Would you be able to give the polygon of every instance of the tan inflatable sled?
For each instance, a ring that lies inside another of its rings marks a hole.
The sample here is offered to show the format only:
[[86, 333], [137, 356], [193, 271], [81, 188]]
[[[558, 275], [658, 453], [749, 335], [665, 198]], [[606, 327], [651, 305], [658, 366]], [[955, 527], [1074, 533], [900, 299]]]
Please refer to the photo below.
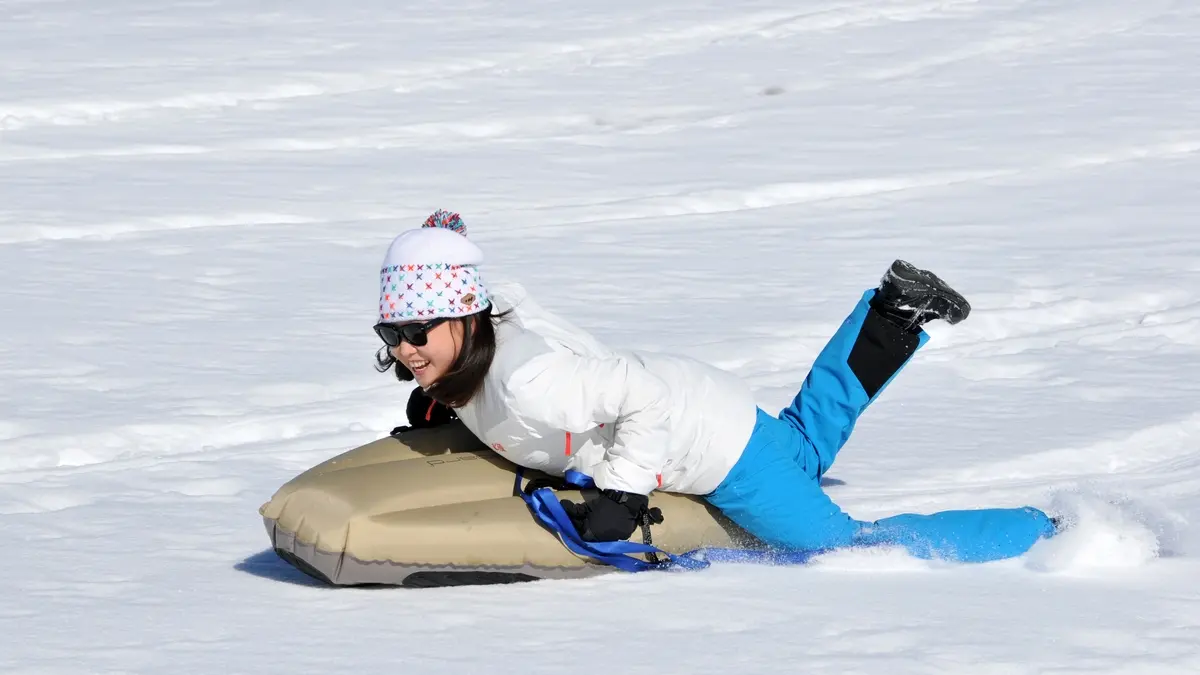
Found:
[[[284, 484], [259, 510], [276, 553], [305, 573], [335, 585], [381, 584], [411, 586], [433, 586], [498, 583], [587, 576], [614, 571], [613, 567], [573, 554], [556, 535], [536, 522], [517, 490], [546, 475], [525, 469], [518, 483], [516, 467], [482, 444], [459, 422], [441, 427], [412, 430], [356, 448], [317, 465]], [[651, 526], [652, 545], [675, 555], [703, 547], [742, 547], [749, 537], [700, 498], [655, 492], [650, 505], [662, 509], [664, 522]], [[564, 498], [579, 498], [579, 492], [562, 492]], [[641, 531], [630, 540], [643, 542]]]

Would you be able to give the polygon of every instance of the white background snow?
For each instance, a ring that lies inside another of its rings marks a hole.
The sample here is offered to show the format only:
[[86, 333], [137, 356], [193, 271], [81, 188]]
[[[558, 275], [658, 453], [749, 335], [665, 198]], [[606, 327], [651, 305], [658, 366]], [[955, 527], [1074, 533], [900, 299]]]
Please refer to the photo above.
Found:
[[[1200, 276], [1200, 5], [1190, 0], [990, 0], [338, 2], [0, 0], [0, 536], [0, 671], [7, 673], [269, 673], [273, 672], [1182, 673], [1200, 670]], [[624, 575], [516, 586], [418, 591], [320, 588], [271, 554], [257, 510], [285, 480], [325, 458], [384, 435], [403, 420], [407, 388], [371, 369], [378, 266], [389, 239], [439, 207], [458, 211], [489, 256], [488, 278], [520, 281], [543, 303], [617, 346], [686, 353], [738, 372], [772, 412], [788, 402], [826, 338], [895, 257], [935, 270], [973, 300], [974, 315], [958, 327], [932, 326], [933, 341], [866, 415], [831, 473], [830, 495], [859, 519], [910, 511], [1033, 504], [1068, 515], [1077, 527], [1016, 560], [972, 567], [927, 563], [888, 552], [831, 555], [808, 567], [719, 566], [701, 573]]]

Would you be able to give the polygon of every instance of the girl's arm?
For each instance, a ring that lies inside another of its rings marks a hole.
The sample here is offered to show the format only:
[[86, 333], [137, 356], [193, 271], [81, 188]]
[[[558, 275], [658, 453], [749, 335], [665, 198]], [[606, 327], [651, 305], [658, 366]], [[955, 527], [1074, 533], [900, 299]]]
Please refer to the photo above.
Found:
[[639, 363], [617, 355], [605, 358], [583, 357], [568, 353], [554, 352], [536, 357], [517, 369], [509, 381], [509, 389], [520, 414], [571, 433], [583, 433], [602, 424], [615, 424], [615, 441], [612, 449], [594, 470], [592, 477], [598, 487], [646, 495], [655, 489], [666, 460], [668, 445], [668, 425], [670, 414], [669, 389], [665, 382], [649, 372]]

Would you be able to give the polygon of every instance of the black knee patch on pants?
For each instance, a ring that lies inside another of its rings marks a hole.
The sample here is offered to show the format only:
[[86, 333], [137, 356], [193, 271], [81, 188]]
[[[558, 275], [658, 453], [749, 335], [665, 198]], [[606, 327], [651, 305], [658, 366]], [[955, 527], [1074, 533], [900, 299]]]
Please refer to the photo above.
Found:
[[848, 358], [848, 364], [869, 397], [873, 397], [916, 351], [920, 343], [920, 336], [892, 323], [872, 308], [867, 313], [862, 327]]

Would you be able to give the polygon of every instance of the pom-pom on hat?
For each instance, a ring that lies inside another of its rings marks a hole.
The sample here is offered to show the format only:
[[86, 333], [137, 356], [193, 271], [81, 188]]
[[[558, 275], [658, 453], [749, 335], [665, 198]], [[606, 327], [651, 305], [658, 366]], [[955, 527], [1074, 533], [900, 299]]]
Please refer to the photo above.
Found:
[[457, 232], [465, 237], [467, 234], [466, 227], [458, 213], [452, 213], [442, 210], [438, 210], [429, 216], [422, 225], [423, 228], [445, 228]]
[[444, 317], [466, 316], [486, 310], [492, 302], [478, 270], [483, 261], [483, 251], [466, 237], [466, 228], [459, 214], [438, 210], [429, 216], [421, 227], [403, 232], [391, 242], [380, 271], [380, 289], [379, 322], [400, 323]]

